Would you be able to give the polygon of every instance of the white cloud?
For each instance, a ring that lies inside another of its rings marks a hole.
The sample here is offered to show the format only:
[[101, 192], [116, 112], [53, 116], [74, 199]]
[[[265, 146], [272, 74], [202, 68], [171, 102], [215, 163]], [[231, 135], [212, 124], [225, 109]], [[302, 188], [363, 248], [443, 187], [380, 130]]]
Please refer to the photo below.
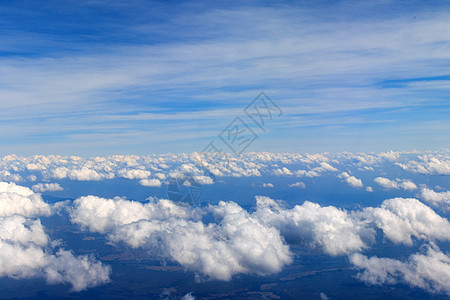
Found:
[[445, 175], [450, 175], [450, 156], [447, 154], [426, 154], [418, 157], [419, 161], [411, 160], [405, 163], [396, 163], [396, 165], [402, 168], [407, 171], [411, 171], [411, 172], [424, 174]]
[[32, 174], [28, 176], [27, 179], [32, 182], [36, 181], [37, 180], [37, 176], [33, 174]]
[[279, 168], [274, 170], [273, 173], [278, 176], [289, 175], [293, 175], [293, 174], [288, 168], [284, 167], [283, 168]]
[[40, 195], [34, 193], [30, 189], [11, 183], [0, 182], [0, 216], [10, 216], [16, 214], [23, 215], [21, 216], [31, 217], [41, 215], [50, 215], [51, 211], [50, 206], [44, 202]]
[[350, 175], [346, 172], [342, 172], [342, 173], [338, 175], [338, 177], [346, 181], [350, 186], [355, 187], [363, 187], [363, 183], [362, 183], [361, 179], [359, 179], [355, 177]]
[[16, 244], [24, 246], [31, 244], [38, 246], [46, 246], [49, 242], [49, 237], [45, 234], [44, 229], [39, 219], [34, 220], [25, 218], [24, 216], [18, 215], [14, 215], [12, 216], [4, 217], [0, 218], [0, 239], [3, 241], [12, 241]]
[[193, 297], [191, 292], [187, 294], [182, 297], [181, 300], [193, 300], [195, 299], [194, 295]]
[[374, 191], [372, 187], [371, 186], [367, 186], [365, 190], [368, 192], [373, 192]]
[[275, 201], [267, 197], [257, 196], [257, 209], [255, 213], [259, 220], [278, 229], [288, 242], [295, 243], [301, 242], [314, 247], [319, 247], [326, 253], [332, 255], [340, 255], [358, 251], [366, 247], [361, 237], [367, 238], [371, 236], [372, 232], [366, 228], [364, 224], [353, 219], [344, 211], [332, 206], [326, 207], [321, 207], [320, 205], [306, 201], [303, 205], [297, 205], [291, 209], [284, 209]]
[[416, 184], [414, 183], [410, 180], [400, 180], [399, 185], [400, 188], [409, 191], [416, 190], [417, 188]]
[[161, 173], [156, 173], [155, 175], [158, 179], [163, 180], [165, 180], [167, 178], [165, 174]]
[[71, 216], [73, 222], [91, 230], [103, 233], [108, 232], [108, 238], [111, 242], [118, 243], [122, 242], [134, 247], [141, 247], [148, 250], [151, 255], [176, 261], [186, 269], [195, 272], [198, 276], [212, 279], [229, 280], [234, 274], [247, 273], [263, 275], [279, 272], [284, 265], [291, 262], [291, 256], [288, 246], [284, 244], [282, 239], [277, 230], [260, 222], [257, 218], [250, 215], [238, 205], [232, 202], [228, 203], [221, 202], [216, 206], [211, 206], [210, 210], [216, 218], [217, 222], [206, 225], [196, 219], [193, 212], [187, 213], [188, 208], [176, 206], [172, 201], [164, 200], [143, 204], [121, 199], [104, 199], [92, 196], [76, 199]]
[[126, 169], [122, 169], [118, 171], [118, 176], [122, 178], [133, 180], [134, 179], [145, 179], [149, 177], [150, 177], [151, 173], [150, 171], [137, 169], [132, 169], [130, 170]]
[[77, 168], [70, 169], [66, 167], [58, 167], [52, 170], [50, 177], [56, 179], [65, 179], [67, 178], [72, 180], [85, 181], [111, 179], [115, 177], [113, 173], [100, 173], [95, 170], [88, 167]]
[[212, 178], [207, 176], [193, 176], [193, 178], [197, 183], [202, 185], [213, 184], [214, 182]]
[[450, 210], [450, 191], [440, 192], [436, 192], [433, 190], [426, 188], [422, 188], [418, 195], [419, 198], [429, 203], [434, 206], [438, 206], [441, 207], [446, 210]]
[[296, 183], [289, 184], [289, 187], [293, 187], [306, 188], [306, 185], [302, 182], [294, 182]]
[[380, 158], [384, 158], [392, 162], [398, 160], [400, 156], [400, 154], [399, 152], [395, 152], [391, 150], [392, 151], [384, 152], [386, 153], [381, 153], [378, 155]]
[[263, 182], [262, 187], [267, 188], [272, 188], [275, 186], [271, 183], [264, 183]]
[[382, 177], [378, 177], [374, 179], [374, 182], [378, 184], [386, 189], [401, 189], [410, 191], [413, 190], [417, 189], [417, 187], [411, 180], [401, 179], [396, 179], [396, 181], [388, 180], [390, 179]]
[[72, 285], [72, 291], [81, 291], [93, 287], [107, 283], [110, 281], [109, 276], [110, 278], [111, 271], [110, 267], [104, 265], [100, 262], [89, 256], [75, 256], [69, 251], [60, 250], [54, 255], [52, 255], [47, 258], [48, 263], [43, 270], [47, 281], [49, 284], [68, 283]]
[[39, 183], [37, 184], [32, 186], [32, 190], [35, 192], [40, 192], [40, 193], [48, 191], [60, 191], [65, 190], [57, 183]]
[[158, 179], [143, 179], [139, 181], [140, 185], [150, 187], [160, 187], [162, 184], [160, 180]]
[[404, 262], [394, 259], [373, 257], [369, 258], [361, 254], [357, 253], [350, 256], [351, 263], [360, 269], [365, 270], [361, 273], [357, 277], [366, 283], [375, 285], [388, 284], [395, 284], [400, 282], [405, 283], [413, 287], [418, 287], [433, 292], [445, 293], [450, 295], [450, 258], [448, 254], [444, 254], [436, 245], [427, 246], [427, 250], [425, 254], [415, 254], [410, 257], [408, 261]]
[[70, 214], [72, 222], [90, 230], [91, 231], [103, 233], [110, 231], [119, 226], [143, 220], [152, 219], [161, 219], [175, 217], [185, 218], [194, 214], [189, 208], [179, 206], [168, 200], [160, 200], [156, 202], [152, 202], [142, 203], [133, 201], [129, 201], [121, 198], [107, 199], [94, 196], [87, 196], [81, 197], [75, 200]]
[[386, 178], [380, 177], [378, 177], [374, 179], [374, 182], [387, 189], [398, 189], [399, 187], [398, 183], [396, 181], [392, 181]]
[[386, 237], [395, 243], [400, 243], [408, 245], [413, 245], [412, 237], [425, 240], [450, 240], [450, 224], [447, 219], [441, 217], [430, 208], [416, 199], [410, 198], [395, 198], [386, 200], [382, 203], [380, 207], [374, 208], [365, 208], [362, 213], [367, 220], [372, 220], [384, 233]]
[[320, 295], [321, 300], [329, 300], [329, 298], [325, 293], [321, 292]]
[[[308, 170], [298, 170], [294, 173], [298, 176], [303, 177], [317, 177], [324, 173], [329, 172], [334, 172], [338, 171], [336, 168], [330, 165], [326, 162], [320, 162], [320, 166], [311, 169], [307, 171]], [[318, 159], [324, 159], [328, 160], [328, 159], [321, 155], [315, 158]]]
[[0, 181], [9, 181], [18, 182], [22, 181], [22, 177], [18, 174], [13, 174], [6, 170], [0, 170]]
[[88, 256], [74, 256], [72, 252], [60, 249], [53, 255], [55, 243], [51, 241], [39, 219], [33, 219], [28, 217], [46, 216], [50, 215], [50, 208], [39, 195], [33, 193], [30, 189], [12, 184], [0, 183], [0, 275], [18, 279], [22, 278], [41, 277], [45, 278], [49, 284], [66, 283], [71, 285], [74, 292], [109, 282], [110, 268]]

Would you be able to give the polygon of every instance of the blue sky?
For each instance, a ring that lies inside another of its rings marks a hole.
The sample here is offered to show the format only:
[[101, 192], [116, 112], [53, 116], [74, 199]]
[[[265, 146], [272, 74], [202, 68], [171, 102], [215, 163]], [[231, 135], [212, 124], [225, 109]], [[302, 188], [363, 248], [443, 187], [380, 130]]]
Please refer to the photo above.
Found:
[[137, 154], [200, 151], [238, 115], [250, 123], [243, 110], [261, 91], [265, 91], [284, 112], [280, 118], [271, 122], [266, 132], [249, 147], [250, 151], [314, 152], [409, 150], [447, 149], [450, 141], [449, 103], [450, 77], [450, 5], [439, 2], [363, 1], [300, 1], [284, 2], [250, 1], [228, 2], [128, 1], [16, 1], [0, 3], [0, 154], [75, 154], [84, 156], [118, 154]]

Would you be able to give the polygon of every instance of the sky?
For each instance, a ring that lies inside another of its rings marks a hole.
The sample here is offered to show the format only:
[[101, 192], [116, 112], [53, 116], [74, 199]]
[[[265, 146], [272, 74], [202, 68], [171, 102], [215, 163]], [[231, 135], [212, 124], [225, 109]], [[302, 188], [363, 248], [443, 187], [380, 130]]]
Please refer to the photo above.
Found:
[[[0, 155], [58, 154], [88, 156], [118, 154], [178, 153], [200, 151], [238, 116], [251, 127], [259, 137], [245, 151], [320, 152], [410, 150], [436, 150], [448, 148], [450, 140], [449, 103], [450, 74], [450, 4], [438, 1], [276, 1], [207, 1], [97, 1], [2, 1], [0, 7]], [[265, 132], [254, 126], [243, 110], [263, 90], [284, 113], [268, 123]]]

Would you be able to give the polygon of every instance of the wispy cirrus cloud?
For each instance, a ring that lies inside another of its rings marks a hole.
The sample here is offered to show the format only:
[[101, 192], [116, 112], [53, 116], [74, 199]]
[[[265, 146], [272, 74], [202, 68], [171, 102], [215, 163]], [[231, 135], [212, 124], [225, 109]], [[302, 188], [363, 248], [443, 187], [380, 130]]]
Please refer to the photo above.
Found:
[[[161, 151], [167, 152], [176, 145], [187, 151], [192, 151], [179, 136], [190, 142], [200, 140], [194, 133], [201, 127], [211, 132], [218, 131], [229, 122], [227, 118], [249, 102], [263, 88], [278, 102], [288, 114], [272, 129], [293, 137], [304, 128], [314, 132], [310, 138], [316, 144], [315, 131], [320, 127], [322, 140], [315, 149], [334, 144], [342, 148], [364, 129], [368, 134], [364, 144], [375, 146], [387, 128], [384, 124], [390, 122], [391, 135], [404, 131], [403, 126], [411, 126], [411, 116], [418, 115], [418, 111], [443, 112], [432, 117], [443, 120], [448, 107], [442, 95], [448, 92], [448, 79], [440, 67], [448, 58], [448, 13], [429, 7], [414, 19], [408, 14], [385, 13], [383, 17], [355, 18], [351, 11], [358, 9], [361, 13], [371, 10], [388, 11], [389, 6], [363, 3], [356, 7], [350, 7], [345, 3], [329, 7], [321, 5], [265, 7], [250, 3], [245, 6], [235, 5], [228, 7], [209, 5], [196, 12], [188, 5], [170, 8], [162, 4], [154, 4], [159, 8], [151, 12], [146, 2], [139, 2], [142, 11], [124, 3], [110, 6], [111, 11], [120, 10], [121, 23], [111, 27], [112, 21], [109, 16], [100, 12], [101, 3], [77, 4], [71, 3], [68, 7], [76, 14], [91, 8], [98, 16], [97, 21], [89, 20], [85, 26], [69, 23], [68, 27], [73, 33], [63, 36], [59, 31], [36, 27], [32, 33], [31, 24], [19, 24], [9, 17], [5, 19], [12, 29], [0, 33], [11, 42], [2, 48], [11, 55], [1, 55], [0, 113], [3, 139], [8, 141], [5, 152], [13, 151], [16, 144], [19, 152], [26, 153], [26, 148], [19, 145], [36, 144], [43, 150], [51, 148], [63, 153], [72, 146], [83, 152], [82, 141], [88, 140], [94, 151], [106, 152], [103, 145], [115, 137], [124, 141], [114, 145], [125, 150], [132, 143], [138, 145], [139, 153], [163, 136], [171, 142], [158, 146]], [[12, 35], [21, 37], [34, 36], [25, 43], [29, 50], [25, 55]], [[260, 145], [270, 147], [279, 137], [267, 135], [267, 142]], [[328, 11], [346, 12], [327, 19], [321, 18]], [[421, 144], [404, 139], [397, 142], [415, 147]], [[158, 13], [167, 21], [163, 24], [153, 21]], [[110, 29], [105, 31], [86, 28], [87, 24]], [[47, 11], [44, 7], [36, 13], [35, 22]], [[414, 121], [427, 125], [428, 114]], [[57, 13], [53, 25], [62, 25]], [[338, 143], [335, 137], [336, 129], [340, 131]], [[433, 145], [442, 146], [440, 142], [433, 140]], [[144, 13], [152, 16], [144, 21]], [[195, 122], [195, 129], [189, 127]]]

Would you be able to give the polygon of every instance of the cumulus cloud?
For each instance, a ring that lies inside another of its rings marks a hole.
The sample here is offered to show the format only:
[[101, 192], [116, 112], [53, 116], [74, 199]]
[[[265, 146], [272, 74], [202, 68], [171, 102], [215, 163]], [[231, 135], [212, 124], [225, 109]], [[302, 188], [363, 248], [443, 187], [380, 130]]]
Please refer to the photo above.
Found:
[[193, 176], [193, 178], [197, 183], [202, 185], [213, 184], [214, 182], [212, 178], [207, 176]]
[[326, 253], [332, 255], [340, 255], [358, 251], [366, 247], [363, 238], [370, 238], [372, 234], [371, 230], [365, 227], [365, 224], [350, 217], [348, 213], [333, 206], [323, 207], [317, 204], [306, 201], [303, 205], [297, 205], [291, 209], [284, 209], [275, 201], [267, 197], [257, 196], [257, 209], [255, 214], [259, 220], [278, 229], [288, 242], [293, 243], [304, 243], [313, 247], [317, 247], [321, 249]]
[[[355, 154], [350, 153], [332, 154], [327, 153], [321, 154], [275, 153], [260, 153], [250, 152], [238, 157], [228, 156], [212, 162], [205, 155], [196, 153], [190, 154], [169, 154], [142, 156], [130, 155], [115, 155], [103, 157], [83, 158], [72, 156], [49, 155], [49, 156], [36, 155], [29, 157], [22, 157], [14, 155], [6, 156], [0, 159], [0, 180], [21, 181], [24, 172], [30, 180], [40, 178], [45, 180], [58, 179], [81, 180], [101, 180], [117, 178], [122, 178], [140, 180], [149, 178], [154, 171], [154, 177], [160, 180], [166, 180], [171, 173], [190, 173], [197, 176], [205, 176], [204, 172], [197, 166], [203, 166], [216, 176], [230, 176], [235, 177], [271, 175], [309, 177], [317, 177], [330, 172], [335, 172], [339, 170], [332, 165], [339, 165], [349, 167], [353, 165], [362, 170], [371, 170], [383, 163], [394, 163], [406, 170], [426, 174], [450, 174], [449, 164], [450, 160], [448, 153], [439, 153], [420, 155], [416, 153], [396, 152], [391, 151], [377, 155], [361, 153]], [[350, 179], [354, 184], [358, 184], [356, 180]]]
[[431, 205], [441, 207], [446, 210], [450, 210], [450, 191], [440, 192], [436, 192], [433, 190], [426, 188], [422, 188], [420, 192], [419, 192], [417, 196], [421, 199], [431, 204]]
[[66, 283], [71, 285], [73, 291], [80, 291], [103, 284], [108, 283], [111, 271], [110, 267], [104, 265], [100, 262], [95, 260], [93, 257], [85, 255], [81, 256], [74, 256], [72, 252], [63, 250], [58, 250], [55, 255], [50, 255], [47, 259], [48, 263], [43, 270], [45, 278], [49, 284]]
[[182, 297], [181, 300], [193, 300], [195, 299], [194, 295], [193, 297], [191, 292], [187, 294]]
[[149, 177], [150, 177], [151, 173], [150, 171], [137, 169], [133, 169], [129, 170], [125, 169], [121, 169], [118, 173], [119, 177], [132, 180], [133, 179], [145, 179]]
[[413, 245], [412, 237], [425, 240], [450, 240], [450, 224], [447, 219], [443, 218], [437, 214], [430, 208], [416, 199], [410, 198], [396, 198], [385, 200], [380, 207], [374, 208], [365, 208], [362, 213], [367, 220], [370, 220], [376, 224], [376, 226], [383, 230], [386, 237], [394, 243], [400, 243], [408, 245]]
[[305, 183], [301, 182], [296, 182], [288, 185], [290, 186], [288, 187], [295, 187], [302, 188], [306, 188], [306, 187]]
[[337, 176], [342, 179], [350, 185], [350, 186], [355, 187], [363, 187], [363, 183], [362, 183], [361, 179], [355, 178], [357, 177], [352, 176], [346, 172], [343, 172]]
[[273, 170], [274, 175], [280, 176], [285, 175], [293, 175], [293, 174], [288, 168], [284, 167], [282, 168], [275, 169], [274, 172]]
[[34, 192], [28, 188], [17, 185], [14, 183], [10, 183], [0, 182], [0, 216], [10, 216], [16, 214], [28, 217], [43, 215], [47, 216], [51, 214], [51, 209], [49, 205], [43, 201], [42, 197]]
[[114, 243], [124, 243], [132, 247], [138, 247], [146, 249], [154, 256], [177, 262], [187, 270], [193, 271], [200, 278], [224, 280], [230, 280], [233, 275], [241, 273], [247, 273], [263, 275], [279, 272], [283, 266], [291, 262], [291, 253], [277, 230], [264, 224], [233, 202], [227, 203], [221, 202], [216, 206], [210, 206], [209, 211], [216, 217], [216, 223], [203, 224], [189, 208], [178, 206], [169, 200], [160, 200], [143, 204], [121, 199], [105, 199], [92, 196], [78, 198], [74, 203], [74, 209], [71, 213], [72, 222], [90, 230], [102, 233], [108, 232], [108, 239]]
[[275, 186], [271, 183], [263, 183], [262, 187], [267, 188], [272, 188]]
[[298, 176], [303, 177], [317, 177], [324, 173], [329, 172], [334, 172], [338, 171], [337, 169], [326, 162], [322, 162], [321, 161], [320, 166], [313, 168], [309, 170], [298, 170], [294, 173]]
[[411, 172], [424, 174], [443, 175], [450, 175], [450, 156], [447, 152], [447, 154], [428, 154], [418, 157], [418, 160], [411, 160], [405, 163], [396, 163], [396, 165], [407, 171], [411, 171]]
[[417, 189], [417, 186], [410, 180], [402, 179], [398, 179], [397, 177], [396, 181], [388, 180], [390, 179], [382, 177], [378, 177], [374, 179], [374, 182], [386, 189], [398, 189], [409, 190], [409, 191]]
[[325, 293], [321, 292], [320, 295], [321, 300], [329, 300], [329, 298]]
[[369, 258], [359, 253], [356, 253], [350, 256], [351, 263], [356, 267], [364, 271], [358, 274], [358, 278], [366, 283], [374, 285], [404, 283], [414, 287], [418, 287], [431, 292], [436, 292], [450, 294], [450, 259], [449, 255], [444, 253], [436, 246], [432, 244], [427, 246], [424, 254], [418, 253], [411, 256], [408, 261], [404, 262], [398, 260], [387, 258], [379, 258], [375, 256]]
[[40, 192], [40, 193], [48, 191], [60, 191], [65, 190], [57, 183], [39, 183], [37, 184], [32, 186], [32, 190], [35, 192]]
[[88, 256], [76, 256], [70, 251], [59, 249], [55, 252], [54, 244], [46, 233], [39, 219], [33, 217], [50, 215], [50, 208], [39, 195], [33, 193], [30, 189], [10, 183], [0, 183], [0, 275], [18, 279], [22, 278], [43, 277], [50, 284], [62, 283], [71, 285], [73, 291], [80, 291], [90, 287], [109, 282], [110, 268]]
[[[44, 243], [44, 240], [48, 240], [40, 223], [32, 223], [33, 228], [27, 227], [30, 220], [16, 218], [15, 220], [10, 220], [11, 216], [4, 218], [0, 218], [0, 226], [1, 230], [9, 230], [6, 226], [11, 227], [11, 223], [15, 223], [15, 237], [0, 238], [0, 276], [6, 276], [18, 279], [23, 278], [44, 277], [49, 284], [66, 283], [71, 285], [73, 291], [79, 291], [109, 282], [110, 268], [88, 256], [74, 256], [72, 252], [60, 249], [54, 254], [50, 254], [51, 249], [48, 243]], [[38, 233], [38, 237], [30, 238], [26, 235], [32, 235]]]
[[84, 166], [81, 168], [70, 169], [66, 167], [58, 167], [52, 170], [50, 177], [56, 179], [65, 179], [67, 178], [72, 180], [85, 181], [100, 180], [107, 179], [111, 179], [115, 177], [115, 175], [111, 173], [101, 173], [89, 168]]
[[390, 161], [395, 161], [399, 159], [400, 157], [400, 152], [388, 151], [388, 152], [381, 153], [378, 155], [381, 159], [382, 158], [386, 159]]
[[158, 179], [143, 179], [139, 181], [140, 185], [150, 187], [161, 187], [162, 184], [160, 180]]
[[22, 181], [22, 177], [18, 174], [13, 174], [7, 170], [0, 170], [0, 181], [9, 181], [18, 182]]
[[370, 186], [368, 186], [364, 189], [368, 192], [373, 192], [374, 191], [372, 187]]
[[92, 196], [80, 197], [74, 201], [70, 214], [72, 222], [93, 232], [97, 232], [104, 233], [113, 230], [119, 226], [135, 222], [140, 220], [153, 219], [164, 219], [174, 217], [184, 218], [196, 216], [195, 211], [187, 207], [180, 206], [171, 201], [164, 199], [143, 203], [131, 201], [121, 198], [108, 199], [90, 195]]

